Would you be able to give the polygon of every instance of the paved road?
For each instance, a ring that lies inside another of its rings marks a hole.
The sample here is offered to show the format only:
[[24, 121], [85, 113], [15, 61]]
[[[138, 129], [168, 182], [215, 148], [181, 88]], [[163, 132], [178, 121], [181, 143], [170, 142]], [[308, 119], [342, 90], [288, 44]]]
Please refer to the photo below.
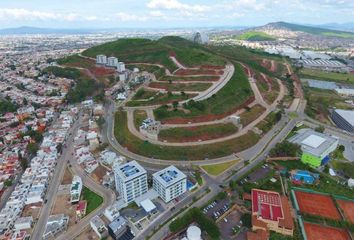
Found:
[[48, 188], [46, 195], [47, 203], [43, 205], [40, 211], [40, 215], [38, 220], [35, 225], [34, 230], [31, 236], [31, 239], [36, 240], [41, 239], [45, 231], [47, 221], [51, 212], [51, 210], [55, 202], [56, 196], [57, 191], [61, 183], [61, 180], [65, 172], [65, 168], [68, 161], [72, 156], [73, 150], [74, 152], [73, 144], [68, 144], [73, 141], [74, 137], [76, 134], [79, 127], [79, 121], [81, 117], [75, 122], [69, 131], [71, 134], [67, 139], [66, 144], [68, 148], [63, 148], [63, 152], [61, 156], [57, 159], [57, 166], [55, 167], [55, 171]]
[[[80, 176], [83, 182], [83, 185], [89, 188], [98, 194], [103, 197], [103, 203], [96, 209], [84, 218], [80, 220], [80, 222], [73, 226], [65, 232], [57, 237], [56, 240], [63, 240], [72, 239], [79, 235], [90, 223], [91, 218], [97, 215], [101, 215], [107, 207], [111, 206], [116, 200], [116, 196], [114, 192], [93, 180], [83, 169], [78, 163], [76, 159], [71, 157], [69, 161], [71, 165], [71, 169], [74, 175]], [[79, 126], [81, 125], [81, 121], [79, 121]]]

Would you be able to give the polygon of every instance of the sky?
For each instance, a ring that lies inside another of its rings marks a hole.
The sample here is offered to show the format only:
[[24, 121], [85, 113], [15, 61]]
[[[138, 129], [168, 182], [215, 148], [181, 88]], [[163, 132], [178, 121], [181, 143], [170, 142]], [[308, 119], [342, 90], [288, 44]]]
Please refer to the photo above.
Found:
[[0, 0], [0, 28], [27, 26], [54, 28], [156, 28], [183, 27], [206, 27], [229, 26], [256, 26], [278, 21], [285, 21], [295, 23], [316, 24], [354, 22], [354, 0]]

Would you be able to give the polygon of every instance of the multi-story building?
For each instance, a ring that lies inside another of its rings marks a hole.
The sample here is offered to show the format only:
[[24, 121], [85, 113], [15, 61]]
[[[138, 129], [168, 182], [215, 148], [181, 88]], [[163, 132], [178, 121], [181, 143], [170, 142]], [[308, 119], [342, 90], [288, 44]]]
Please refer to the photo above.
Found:
[[124, 72], [126, 70], [124, 62], [119, 62], [117, 67], [117, 71], [120, 72]]
[[313, 130], [309, 129], [300, 129], [297, 134], [289, 139], [289, 142], [295, 143], [300, 145], [302, 152], [301, 161], [314, 167], [318, 167], [327, 163], [330, 159], [329, 154], [337, 148], [338, 144], [338, 138], [325, 134], [317, 132]]
[[184, 193], [186, 192], [187, 188], [187, 178], [185, 174], [179, 170], [174, 166], [170, 166], [166, 168], [153, 174], [153, 189], [159, 194], [160, 198], [164, 200], [167, 203]]
[[78, 176], [74, 176], [72, 182], [70, 192], [71, 197], [70, 201], [71, 203], [75, 203], [79, 202], [82, 189], [82, 181], [80, 177]]
[[335, 124], [340, 128], [346, 131], [354, 133], [354, 111], [350, 110], [345, 110], [337, 109], [332, 112], [331, 117]]
[[107, 57], [104, 55], [97, 55], [96, 58], [96, 62], [97, 64], [106, 65], [107, 63]]
[[112, 67], [118, 67], [118, 62], [119, 64], [118, 58], [114, 57], [108, 57], [107, 60], [107, 66]]
[[144, 194], [148, 191], [147, 177], [147, 173], [145, 169], [135, 161], [132, 161], [125, 164], [115, 166], [114, 171], [115, 175], [116, 189], [124, 199], [126, 203], [130, 203], [140, 196]]

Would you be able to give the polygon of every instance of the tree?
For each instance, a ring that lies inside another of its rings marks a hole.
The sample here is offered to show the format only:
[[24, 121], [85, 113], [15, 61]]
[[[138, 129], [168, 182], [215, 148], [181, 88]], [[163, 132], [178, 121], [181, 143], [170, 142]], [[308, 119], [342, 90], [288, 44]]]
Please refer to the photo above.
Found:
[[241, 219], [243, 226], [248, 227], [246, 228], [251, 228], [252, 226], [251, 214], [249, 213], [245, 213], [247, 214], [242, 215]]
[[27, 106], [28, 104], [28, 100], [25, 98], [23, 98], [23, 104]]
[[270, 155], [272, 157], [296, 157], [301, 150], [301, 146], [297, 144], [296, 144], [286, 141], [283, 142], [275, 144], [277, 145], [272, 149], [271, 148]]
[[56, 147], [58, 153], [62, 153], [63, 144], [61, 143], [59, 143]]
[[315, 131], [318, 132], [323, 133], [325, 129], [323, 126], [319, 126], [315, 128]]
[[31, 154], [33, 155], [37, 155], [36, 154], [39, 148], [37, 144], [35, 143], [29, 143], [27, 146], [26, 150]]
[[96, 121], [97, 124], [101, 129], [103, 125], [104, 125], [105, 121], [104, 117], [102, 116], [100, 116]]
[[177, 110], [178, 104], [179, 106], [179, 102], [177, 101], [173, 101], [172, 105], [173, 105], [174, 110]]

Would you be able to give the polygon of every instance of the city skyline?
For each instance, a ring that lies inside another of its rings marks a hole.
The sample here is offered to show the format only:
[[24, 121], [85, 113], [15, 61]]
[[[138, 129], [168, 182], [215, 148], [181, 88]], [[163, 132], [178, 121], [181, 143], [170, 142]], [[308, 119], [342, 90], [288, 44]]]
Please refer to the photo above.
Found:
[[40, 0], [27, 1], [21, 0], [13, 1], [5, 0], [1, 2], [0, 13], [0, 23], [3, 28], [26, 26], [53, 28], [142, 28], [193, 27], [238, 26], [254, 26], [279, 21], [284, 21], [296, 23], [317, 24], [325, 24], [331, 22], [343, 23], [354, 17], [354, 2], [347, 0], [328, 0], [324, 1], [314, 0], [310, 1], [300, 0], [293, 1], [263, 0], [204, 1], [198, 0], [189, 1], [183, 0], [135, 0], [131, 1], [107, 0], [85, 2], [81, 0], [70, 1], [64, 0], [59, 3]]

